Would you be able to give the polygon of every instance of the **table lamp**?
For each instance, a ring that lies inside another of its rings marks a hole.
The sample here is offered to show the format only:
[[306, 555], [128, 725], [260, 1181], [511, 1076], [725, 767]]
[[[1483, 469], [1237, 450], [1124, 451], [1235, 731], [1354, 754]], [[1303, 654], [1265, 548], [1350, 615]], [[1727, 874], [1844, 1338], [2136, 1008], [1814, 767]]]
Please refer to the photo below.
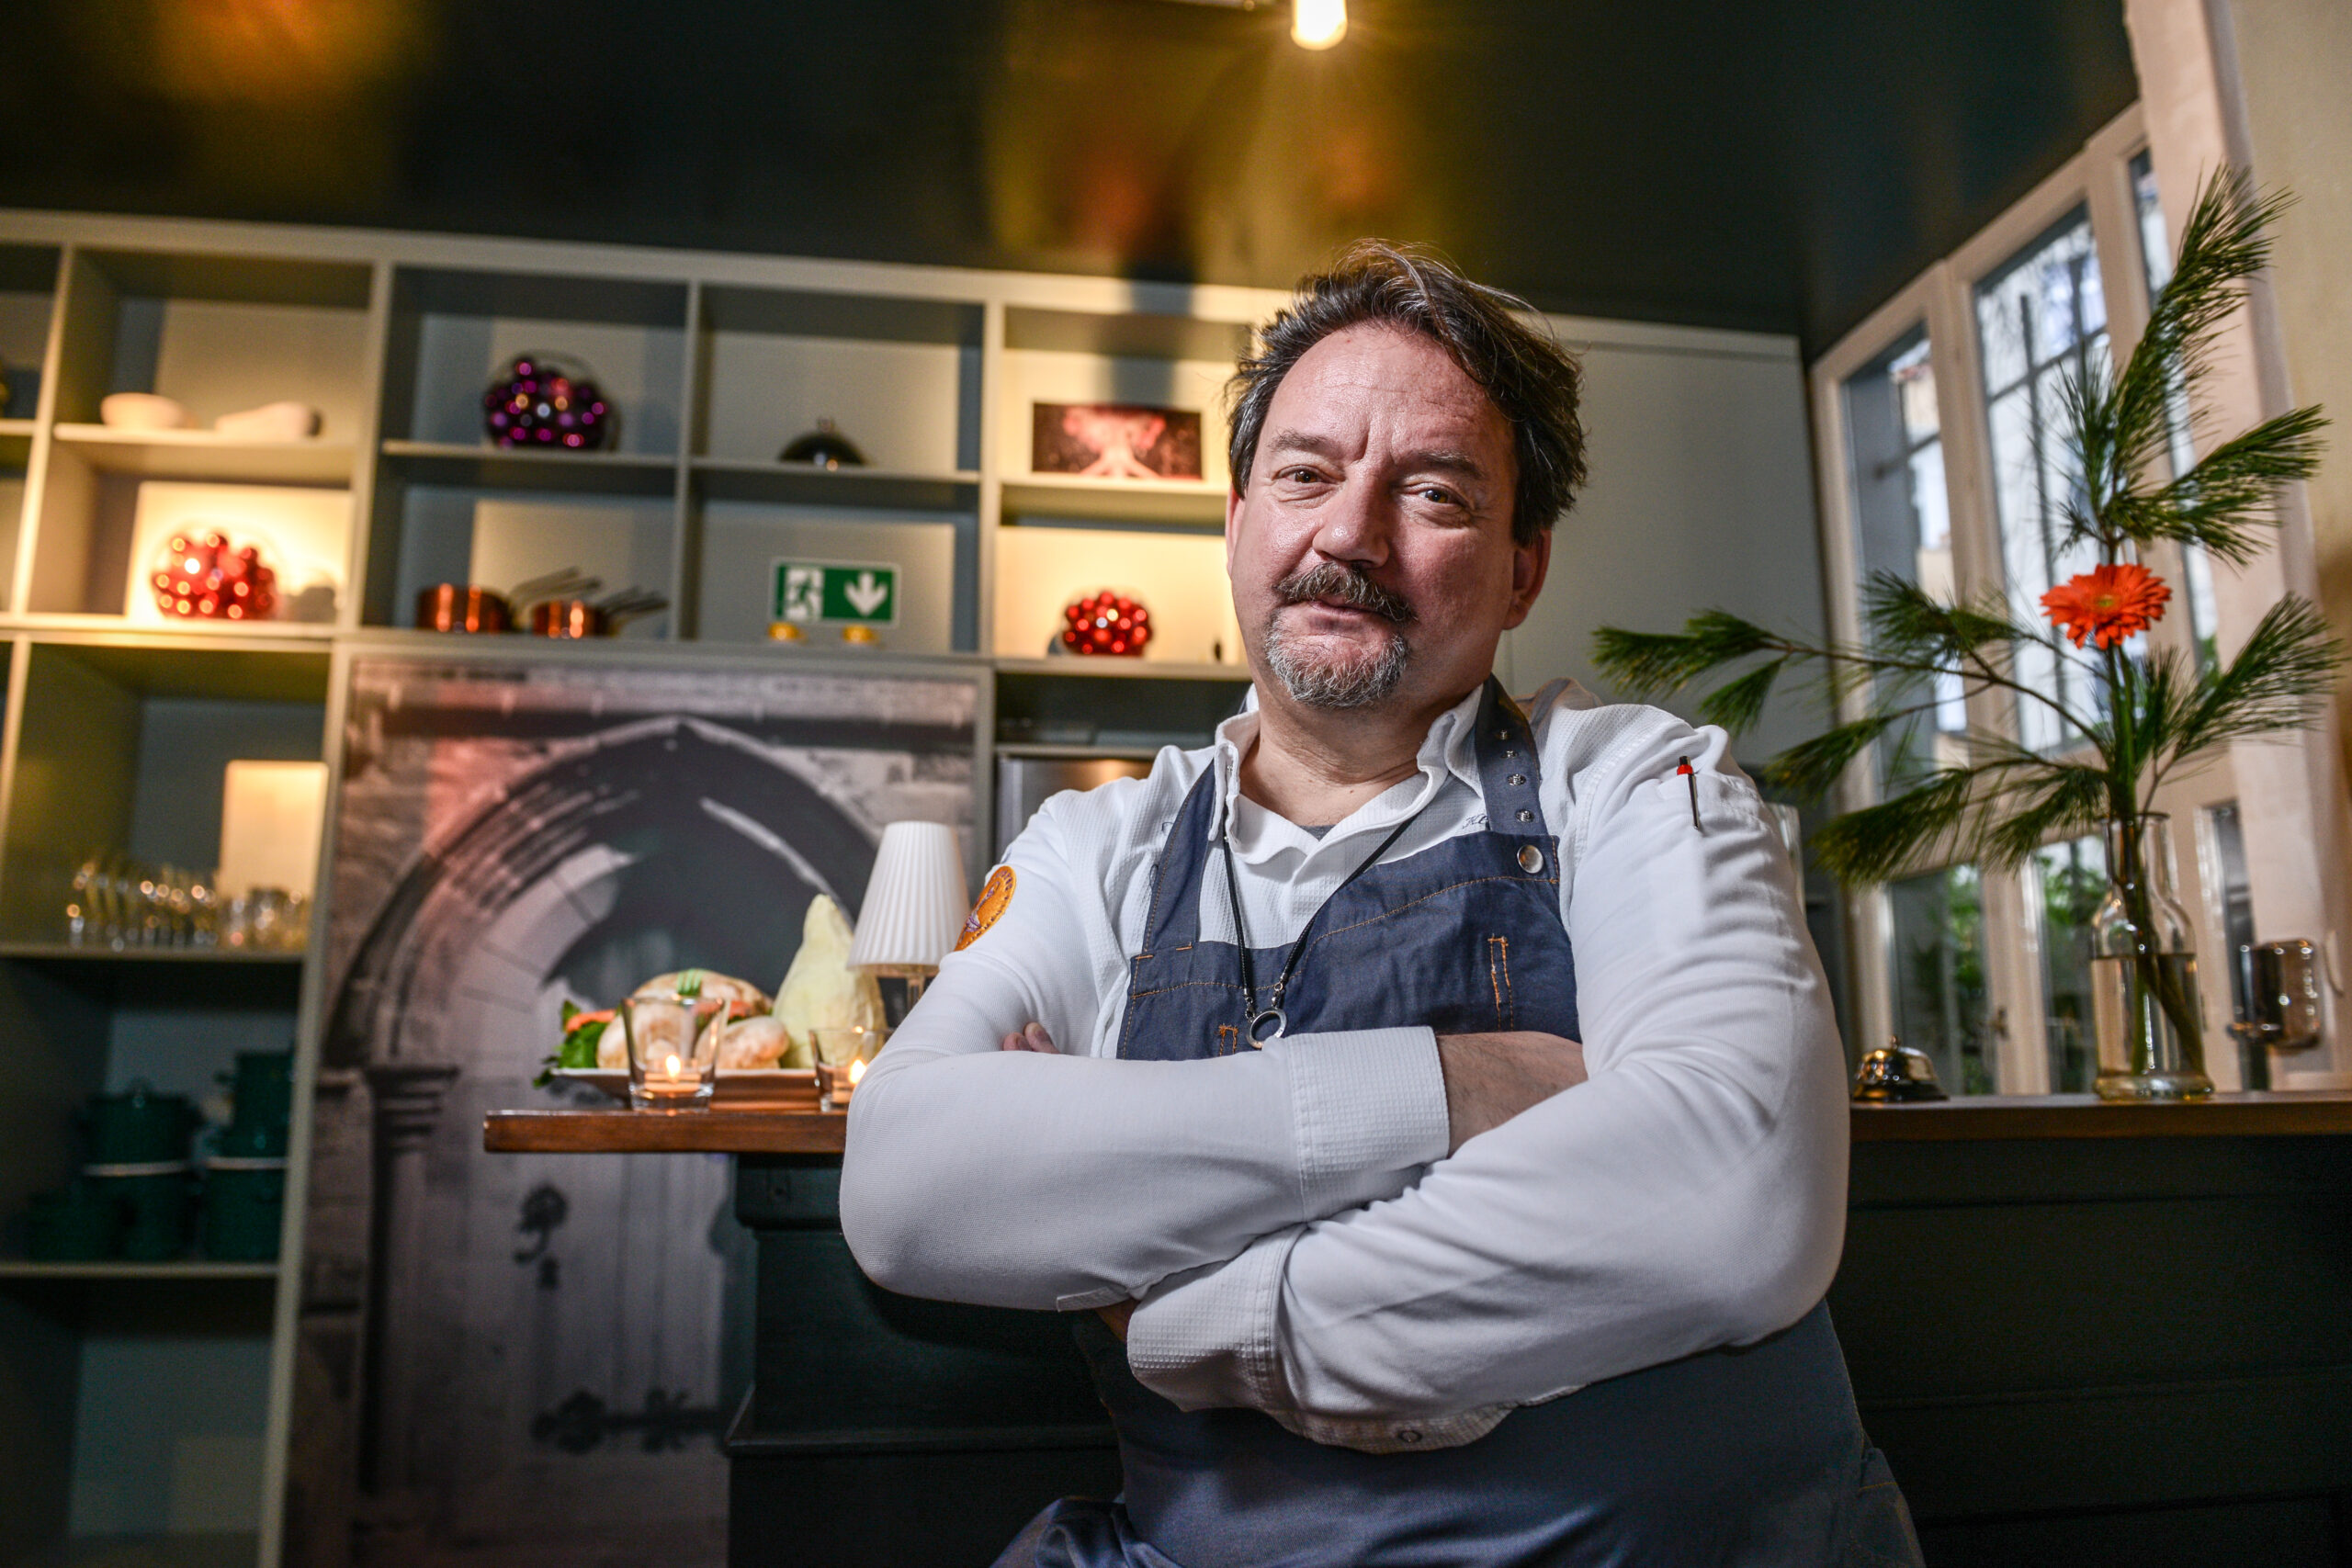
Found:
[[910, 1007], [920, 995], [923, 983], [954, 947], [968, 912], [969, 901], [956, 830], [945, 824], [904, 820], [887, 826], [876, 856], [847, 960], [849, 966], [875, 975], [906, 978]]

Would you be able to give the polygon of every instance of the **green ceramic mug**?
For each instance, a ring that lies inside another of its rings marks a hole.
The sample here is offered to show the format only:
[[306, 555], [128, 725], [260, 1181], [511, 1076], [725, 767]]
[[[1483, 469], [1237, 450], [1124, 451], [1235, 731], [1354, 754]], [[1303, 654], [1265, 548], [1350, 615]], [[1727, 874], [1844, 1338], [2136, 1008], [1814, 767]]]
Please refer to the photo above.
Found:
[[207, 1167], [202, 1230], [203, 1252], [211, 1259], [226, 1261], [264, 1261], [277, 1258], [284, 1211], [285, 1165], [284, 1159], [217, 1156]]
[[35, 1261], [87, 1261], [106, 1259], [119, 1255], [125, 1216], [120, 1199], [92, 1183], [77, 1180], [63, 1190], [36, 1194], [28, 1202], [28, 1256]]
[[157, 1094], [142, 1080], [134, 1080], [125, 1091], [92, 1095], [81, 1116], [88, 1147], [87, 1161], [100, 1165], [145, 1165], [188, 1160], [191, 1137], [200, 1120], [187, 1096]]

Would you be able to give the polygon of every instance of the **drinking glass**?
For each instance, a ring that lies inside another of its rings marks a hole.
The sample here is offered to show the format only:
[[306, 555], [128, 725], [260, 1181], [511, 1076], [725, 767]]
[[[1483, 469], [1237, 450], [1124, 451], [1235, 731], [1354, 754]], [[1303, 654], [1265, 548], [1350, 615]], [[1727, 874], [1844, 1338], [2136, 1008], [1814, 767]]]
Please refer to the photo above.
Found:
[[843, 1110], [866, 1066], [887, 1039], [886, 1032], [861, 1027], [837, 1028], [818, 1027], [811, 1031], [820, 1094], [820, 1110]]
[[619, 1020], [626, 1035], [631, 1106], [642, 1110], [684, 1111], [707, 1107], [715, 1088], [718, 1045], [726, 1015], [726, 1005], [719, 1000], [670, 997], [631, 997], [619, 1004]]

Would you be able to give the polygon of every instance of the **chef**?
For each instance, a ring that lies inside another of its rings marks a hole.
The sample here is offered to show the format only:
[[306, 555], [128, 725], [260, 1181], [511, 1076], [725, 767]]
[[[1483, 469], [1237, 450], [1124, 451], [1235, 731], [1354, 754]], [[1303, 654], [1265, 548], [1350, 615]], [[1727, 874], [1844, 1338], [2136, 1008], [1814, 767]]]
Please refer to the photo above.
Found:
[[1823, 1300], [1841, 1247], [1847, 1144], [1840, 1046], [1781, 839], [1717, 731], [1553, 683], [1523, 707], [1492, 676], [1498, 638], [1527, 616], [1547, 577], [1554, 525], [1584, 477], [1577, 366], [1511, 299], [1411, 251], [1365, 243], [1303, 286], [1235, 375], [1226, 555], [1254, 690], [1205, 749], [1161, 751], [1148, 776], [1050, 800], [988, 879], [961, 943], [865, 1077], [851, 1110], [841, 1210], [850, 1247], [874, 1280], [902, 1293], [1070, 1314], [1121, 1440], [1124, 1494], [1047, 1507], [1000, 1559], [1020, 1568], [1477, 1565], [1916, 1563], [1917, 1551], [1894, 1483], [1863, 1435]]

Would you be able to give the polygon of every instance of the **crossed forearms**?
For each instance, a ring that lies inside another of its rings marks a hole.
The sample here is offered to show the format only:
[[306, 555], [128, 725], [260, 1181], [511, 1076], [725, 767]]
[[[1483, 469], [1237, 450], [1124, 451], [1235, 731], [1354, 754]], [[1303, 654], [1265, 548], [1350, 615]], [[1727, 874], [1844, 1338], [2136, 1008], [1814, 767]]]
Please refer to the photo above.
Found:
[[[1449, 1154], [1469, 1139], [1500, 1125], [1555, 1094], [1587, 1080], [1581, 1043], [1539, 1031], [1437, 1035], [1439, 1058], [1445, 1089], [1449, 1126]], [[1005, 1035], [1000, 1049], [1053, 1054], [1057, 1049], [1046, 1027], [1033, 1021], [1021, 1032]]]
[[[1447, 1104], [1450, 1155], [1469, 1139], [1498, 1126], [1557, 1093], [1587, 1080], [1581, 1043], [1542, 1032], [1504, 1032], [1436, 1036]], [[1056, 1055], [1049, 1031], [1034, 1021], [1021, 1032], [1004, 1036], [1000, 1050]], [[1136, 1303], [1128, 1300], [1098, 1309], [1098, 1314], [1123, 1341]]]

